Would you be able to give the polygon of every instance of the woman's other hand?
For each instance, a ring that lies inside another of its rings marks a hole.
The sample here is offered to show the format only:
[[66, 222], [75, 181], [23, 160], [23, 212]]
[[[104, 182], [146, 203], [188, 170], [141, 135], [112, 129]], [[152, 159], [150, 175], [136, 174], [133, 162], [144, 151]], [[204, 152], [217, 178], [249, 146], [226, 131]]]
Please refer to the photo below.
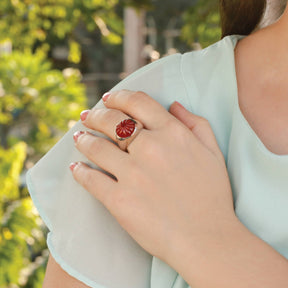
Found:
[[191, 113], [176, 102], [170, 108], [170, 113], [157, 102], [143, 92], [135, 92], [123, 90], [105, 95], [105, 108], [88, 111], [82, 115], [83, 124], [89, 128], [103, 133], [115, 141], [115, 128], [118, 123], [129, 116], [141, 122], [144, 127], [128, 147], [128, 152], [123, 151], [115, 144], [103, 138], [95, 136], [89, 133], [77, 133], [75, 139], [77, 149], [88, 157], [87, 158], [116, 178], [111, 177], [100, 171], [91, 168], [83, 163], [75, 163], [71, 166], [74, 177], [82, 186], [103, 203], [120, 224], [146, 251], [168, 263], [175, 268], [178, 256], [183, 254], [182, 247], [197, 249], [207, 241], [211, 239], [217, 240], [216, 235], [224, 235], [226, 227], [231, 225], [235, 217], [231, 190], [224, 160], [208, 121]]

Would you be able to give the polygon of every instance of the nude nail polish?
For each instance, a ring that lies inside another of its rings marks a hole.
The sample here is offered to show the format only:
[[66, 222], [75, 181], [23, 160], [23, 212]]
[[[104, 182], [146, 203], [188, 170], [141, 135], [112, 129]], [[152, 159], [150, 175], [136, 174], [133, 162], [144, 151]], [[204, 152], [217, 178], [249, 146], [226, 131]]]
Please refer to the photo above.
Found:
[[78, 162], [73, 162], [75, 163], [71, 163], [69, 166], [70, 170], [73, 172], [75, 168], [78, 164]]
[[85, 110], [81, 112], [80, 117], [81, 121], [85, 121], [90, 111], [91, 110]]
[[86, 132], [83, 131], [78, 131], [74, 133], [73, 136], [74, 141], [77, 142], [78, 138]]
[[106, 102], [111, 94], [112, 93], [108, 92], [106, 93], [102, 96], [103, 103], [104, 102]]

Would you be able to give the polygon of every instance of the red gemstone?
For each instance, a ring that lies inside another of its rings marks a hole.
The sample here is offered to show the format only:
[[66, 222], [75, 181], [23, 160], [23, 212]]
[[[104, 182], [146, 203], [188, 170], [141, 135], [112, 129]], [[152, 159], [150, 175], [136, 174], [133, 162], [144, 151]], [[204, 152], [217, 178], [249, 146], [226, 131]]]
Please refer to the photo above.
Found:
[[135, 121], [134, 121], [131, 119], [127, 119], [122, 121], [116, 126], [116, 133], [119, 138], [124, 139], [129, 138], [133, 133], [135, 131], [136, 125]]

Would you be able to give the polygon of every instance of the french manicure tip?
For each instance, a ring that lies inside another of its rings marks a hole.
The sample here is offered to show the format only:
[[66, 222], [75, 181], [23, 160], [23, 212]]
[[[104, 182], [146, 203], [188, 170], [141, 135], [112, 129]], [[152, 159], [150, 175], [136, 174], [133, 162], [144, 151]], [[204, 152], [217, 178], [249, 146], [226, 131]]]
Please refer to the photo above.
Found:
[[80, 117], [81, 121], [85, 121], [90, 111], [91, 110], [85, 110], [81, 112]]
[[72, 162], [69, 166], [70, 170], [73, 172], [75, 168], [78, 164], [79, 163], [74, 162], [73, 164]]
[[78, 138], [82, 135], [86, 133], [83, 131], [78, 131], [74, 133], [73, 136], [74, 141], [77, 142]]
[[102, 96], [103, 103], [104, 102], [106, 102], [111, 94], [112, 93], [108, 92], [106, 93]]

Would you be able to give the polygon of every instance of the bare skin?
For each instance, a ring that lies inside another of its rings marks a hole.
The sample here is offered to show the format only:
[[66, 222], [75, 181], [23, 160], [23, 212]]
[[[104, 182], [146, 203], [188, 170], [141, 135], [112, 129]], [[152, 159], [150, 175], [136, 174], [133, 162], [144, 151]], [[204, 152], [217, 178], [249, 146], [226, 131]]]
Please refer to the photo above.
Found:
[[[247, 37], [239, 42], [235, 50], [236, 69], [238, 84], [238, 95], [240, 108], [251, 127], [256, 133], [263, 143], [271, 152], [281, 155], [288, 155], [288, 110], [288, 83], [287, 79], [288, 71], [288, 56], [287, 52], [288, 34], [288, 7], [281, 19], [276, 23], [264, 29], [258, 31]], [[246, 243], [243, 247], [243, 252], [240, 260], [234, 261], [234, 255], [215, 255], [217, 260], [224, 256], [229, 265], [222, 270], [226, 272], [221, 276], [221, 266], [217, 272], [215, 277], [226, 278], [229, 283], [229, 266], [238, 265], [244, 268], [238, 273], [243, 273], [245, 278], [245, 272], [248, 276], [252, 268], [256, 278], [253, 283], [253, 287], [287, 287], [287, 281], [288, 261], [272, 249], [262, 241], [252, 235], [241, 226], [236, 224], [237, 230], [233, 233], [241, 238], [241, 244]], [[87, 287], [73, 278], [63, 271], [53, 259], [49, 261], [43, 288], [54, 287]], [[174, 267], [178, 268], [186, 281], [192, 283], [196, 280], [189, 275], [189, 271], [185, 270], [189, 266], [186, 262], [183, 265], [170, 263]], [[230, 247], [237, 246], [238, 240], [231, 236], [227, 241]], [[261, 263], [258, 263], [256, 257], [250, 259], [249, 253], [252, 255], [261, 255]], [[211, 259], [211, 265], [215, 264], [219, 266], [219, 261], [213, 262], [215, 259]], [[262, 279], [261, 286], [257, 284], [257, 277]], [[263, 283], [275, 283], [271, 286], [263, 286]], [[236, 286], [239, 287], [252, 287], [245, 283], [241, 283], [245, 286]], [[180, 117], [179, 112], [175, 111], [175, 115]], [[182, 245], [185, 249], [190, 245]], [[272, 269], [276, 273], [268, 273]], [[254, 268], [259, 266], [261, 270]], [[214, 283], [218, 279], [213, 279]], [[181, 260], [183, 264], [183, 256]], [[232, 286], [235, 287], [236, 283]]]
[[288, 72], [287, 37], [288, 21], [287, 8], [285, 13], [278, 22], [247, 37], [240, 41], [235, 50], [236, 69], [238, 84], [238, 96], [240, 108], [246, 119], [268, 150], [276, 154], [283, 155], [288, 154], [288, 128], [287, 124], [288, 118], [288, 83], [287, 78]]
[[76, 279], [72, 277], [61, 268], [54, 259], [51, 255], [50, 255], [46, 271], [46, 273], [42, 288], [67, 288], [84, 288], [88, 287], [83, 283]]

